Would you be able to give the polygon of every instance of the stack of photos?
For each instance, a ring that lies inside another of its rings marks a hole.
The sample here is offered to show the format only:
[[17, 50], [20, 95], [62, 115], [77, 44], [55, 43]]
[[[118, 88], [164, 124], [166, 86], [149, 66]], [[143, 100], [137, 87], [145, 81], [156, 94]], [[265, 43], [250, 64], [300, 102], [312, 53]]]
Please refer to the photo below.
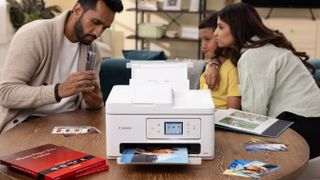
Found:
[[52, 129], [51, 134], [61, 134], [67, 137], [75, 135], [91, 133], [95, 134], [97, 133], [101, 133], [101, 131], [95, 127], [89, 126], [56, 126]]
[[128, 149], [124, 149], [120, 162], [123, 164], [175, 164], [173, 165], [180, 164], [188, 164], [188, 153], [187, 148], [177, 147], [169, 148], [165, 148], [161, 147], [163, 148], [140, 148]]
[[269, 174], [279, 169], [280, 169], [280, 167], [275, 165], [273, 165], [258, 161], [253, 161], [251, 162], [239, 160], [235, 160], [229, 165], [228, 169], [224, 171], [224, 174], [229, 175], [240, 176], [245, 177], [249, 177], [258, 179], [265, 175]]
[[288, 151], [287, 145], [282, 143], [272, 141], [262, 140], [257, 138], [253, 138], [249, 141], [244, 143], [245, 149], [248, 151]]

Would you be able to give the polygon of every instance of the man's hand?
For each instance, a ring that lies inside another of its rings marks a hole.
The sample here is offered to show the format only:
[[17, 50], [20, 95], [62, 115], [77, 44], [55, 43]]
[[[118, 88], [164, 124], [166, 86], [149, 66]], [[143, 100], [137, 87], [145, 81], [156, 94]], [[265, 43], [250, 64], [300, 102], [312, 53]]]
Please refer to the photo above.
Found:
[[217, 64], [213, 63], [209, 63], [206, 67], [205, 72], [205, 76], [206, 84], [207, 84], [209, 88], [213, 90], [218, 88], [219, 84], [219, 66]]
[[99, 86], [97, 82], [97, 77], [95, 72], [93, 71], [87, 71], [83, 72], [78, 72], [70, 74], [68, 78], [62, 83], [59, 85], [58, 94], [61, 98], [67, 97], [78, 94], [78, 93], [82, 93], [85, 101], [89, 108], [97, 108], [101, 106], [102, 105], [103, 97], [100, 90]]
[[103, 97], [101, 93], [101, 91], [97, 82], [95, 81], [96, 83], [94, 85], [94, 89], [88, 91], [82, 92], [84, 99], [89, 108], [97, 108], [101, 107], [103, 99]]
[[63, 82], [59, 85], [58, 94], [60, 98], [68, 97], [77, 94], [81, 92], [88, 92], [94, 90], [95, 90], [96, 82], [97, 78], [95, 72], [91, 71], [88, 71], [84, 72], [77, 72], [70, 74], [68, 78]]

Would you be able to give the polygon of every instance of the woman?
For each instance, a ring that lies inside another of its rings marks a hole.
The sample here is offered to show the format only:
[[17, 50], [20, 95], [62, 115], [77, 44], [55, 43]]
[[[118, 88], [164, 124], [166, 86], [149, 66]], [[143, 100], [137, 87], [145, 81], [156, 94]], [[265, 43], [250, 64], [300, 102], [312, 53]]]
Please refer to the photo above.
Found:
[[215, 36], [219, 47], [228, 47], [233, 48], [239, 53], [232, 59], [237, 65], [240, 80], [241, 104], [243, 110], [259, 114], [292, 121], [296, 122], [291, 127], [303, 136], [309, 144], [311, 151], [311, 158], [320, 155], [320, 132], [318, 129], [320, 126], [320, 91], [308, 69], [310, 67], [305, 61], [309, 58], [306, 54], [295, 50], [291, 43], [287, 40], [283, 34], [278, 31], [272, 30], [266, 27], [255, 9], [250, 5], [243, 3], [239, 3], [224, 7], [219, 13], [218, 22], [218, 26], [215, 32]]
[[[220, 78], [219, 85], [218, 87], [211, 91], [212, 98], [214, 102], [216, 109], [225, 109], [229, 108], [240, 109], [241, 100], [240, 96], [239, 85], [239, 80], [236, 67], [232, 63], [230, 59], [228, 59], [230, 52], [226, 49], [217, 48], [217, 43], [214, 37], [214, 32], [217, 26], [217, 21], [218, 13], [214, 12], [200, 23], [199, 28], [199, 34], [201, 41], [201, 49], [204, 54], [206, 59], [211, 59], [208, 66], [212, 66], [218, 69]], [[200, 89], [210, 89], [206, 83], [205, 73], [203, 73], [200, 78]]]

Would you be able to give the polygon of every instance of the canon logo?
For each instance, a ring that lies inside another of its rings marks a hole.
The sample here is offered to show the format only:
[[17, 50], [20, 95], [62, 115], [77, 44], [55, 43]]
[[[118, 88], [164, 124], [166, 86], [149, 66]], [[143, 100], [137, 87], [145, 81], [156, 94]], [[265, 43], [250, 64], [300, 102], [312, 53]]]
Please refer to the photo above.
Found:
[[131, 130], [132, 128], [133, 127], [124, 126], [120, 126], [119, 125], [118, 130]]

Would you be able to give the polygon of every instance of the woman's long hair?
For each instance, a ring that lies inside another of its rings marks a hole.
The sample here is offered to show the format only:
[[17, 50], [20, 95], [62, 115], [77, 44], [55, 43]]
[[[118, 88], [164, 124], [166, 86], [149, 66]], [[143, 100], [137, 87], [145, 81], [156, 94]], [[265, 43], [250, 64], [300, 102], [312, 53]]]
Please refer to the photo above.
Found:
[[[314, 73], [314, 67], [310, 64], [306, 62], [310, 57], [304, 52], [300, 52], [295, 49], [292, 44], [284, 35], [284, 34], [277, 30], [272, 30], [267, 27], [263, 24], [262, 20], [255, 8], [248, 4], [244, 3], [237, 3], [224, 7], [219, 13], [219, 18], [223, 21], [229, 25], [232, 34], [235, 40], [235, 49], [237, 53], [233, 55], [232, 62], [237, 63], [240, 57], [240, 50], [243, 48], [255, 48], [260, 47], [266, 44], [270, 43], [280, 48], [284, 48], [289, 50], [299, 58], [312, 73]], [[260, 39], [256, 40], [251, 39], [256, 36]]]

